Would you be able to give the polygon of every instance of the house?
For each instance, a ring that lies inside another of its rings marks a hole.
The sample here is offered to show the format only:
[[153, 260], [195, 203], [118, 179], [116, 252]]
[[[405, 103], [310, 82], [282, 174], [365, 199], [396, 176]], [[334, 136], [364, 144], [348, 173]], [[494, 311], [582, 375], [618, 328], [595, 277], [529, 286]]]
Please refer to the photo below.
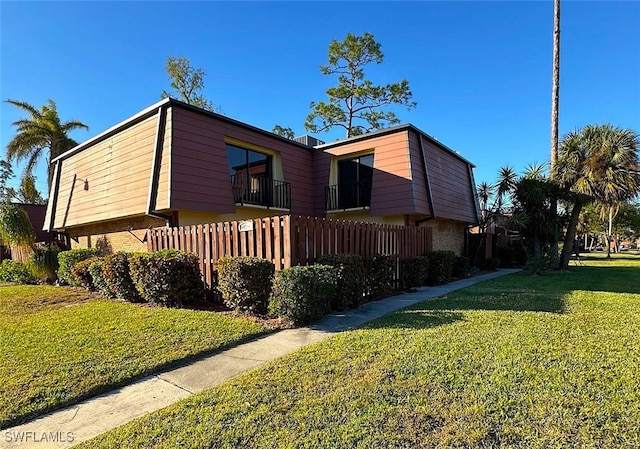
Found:
[[54, 159], [54, 176], [44, 229], [69, 233], [75, 247], [103, 246], [112, 250], [145, 250], [144, 237], [148, 228], [238, 220], [286, 214], [335, 218], [433, 228], [433, 248], [462, 252], [467, 225], [478, 222], [478, 207], [471, 163], [412, 125], [404, 125], [326, 144], [308, 136], [295, 142], [241, 122], [168, 98], [157, 103]]
[[[65, 236], [55, 232], [50, 232], [43, 230], [45, 220], [46, 206], [44, 205], [19, 203], [14, 203], [26, 212], [34, 231], [34, 243], [55, 243], [63, 248], [67, 247]], [[15, 247], [5, 246], [0, 236], [0, 261], [6, 259], [11, 259], [24, 262], [27, 261], [32, 252], [30, 249], [26, 249]]]

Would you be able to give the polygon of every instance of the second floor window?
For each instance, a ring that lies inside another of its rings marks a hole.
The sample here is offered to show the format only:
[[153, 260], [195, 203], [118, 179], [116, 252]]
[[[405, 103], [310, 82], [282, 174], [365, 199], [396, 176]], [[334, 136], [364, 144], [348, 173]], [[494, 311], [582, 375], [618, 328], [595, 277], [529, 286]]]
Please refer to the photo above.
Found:
[[370, 205], [371, 189], [373, 174], [373, 168], [374, 154], [369, 154], [350, 159], [338, 160], [338, 172], [339, 208], [365, 207]]
[[229, 169], [235, 186], [251, 187], [252, 184], [257, 184], [259, 178], [272, 179], [272, 156], [255, 151], [235, 146], [227, 143], [226, 147], [229, 164]]

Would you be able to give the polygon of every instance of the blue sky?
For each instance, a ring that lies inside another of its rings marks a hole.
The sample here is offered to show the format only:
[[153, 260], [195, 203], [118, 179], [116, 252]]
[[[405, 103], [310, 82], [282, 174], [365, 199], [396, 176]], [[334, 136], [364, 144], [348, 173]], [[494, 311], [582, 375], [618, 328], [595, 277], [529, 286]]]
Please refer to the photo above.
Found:
[[[291, 127], [300, 135], [311, 101], [325, 100], [325, 89], [336, 81], [320, 74], [318, 67], [326, 62], [328, 45], [334, 39], [341, 40], [349, 33], [371, 32], [382, 45], [384, 62], [365, 71], [371, 80], [381, 84], [408, 79], [418, 108], [412, 110], [394, 109], [403, 123], [413, 123], [475, 164], [476, 182], [493, 181], [500, 166], [510, 165], [520, 172], [530, 163], [549, 160], [553, 3], [549, 1], [350, 2], [0, 2], [0, 99], [20, 99], [41, 107], [49, 98], [56, 101], [62, 120], [79, 119], [91, 128], [71, 134], [78, 141], [86, 140], [159, 100], [160, 93], [170, 85], [163, 67], [168, 56], [185, 56], [207, 73], [204, 94], [228, 116], [270, 131], [275, 124]], [[562, 0], [562, 29], [560, 123], [560, 135], [590, 123], [607, 123], [640, 130], [640, 2], [582, 1]], [[2, 155], [15, 130], [10, 125], [23, 114], [12, 106], [2, 102], [0, 113]], [[38, 167], [38, 186], [46, 191], [45, 163]], [[342, 130], [317, 135], [329, 142], [343, 137]]]

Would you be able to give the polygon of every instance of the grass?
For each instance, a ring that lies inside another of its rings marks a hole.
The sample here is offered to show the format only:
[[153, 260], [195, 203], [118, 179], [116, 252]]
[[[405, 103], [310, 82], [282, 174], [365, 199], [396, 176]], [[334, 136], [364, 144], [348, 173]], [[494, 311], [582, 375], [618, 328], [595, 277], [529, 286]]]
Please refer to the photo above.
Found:
[[612, 261], [587, 259], [584, 266], [571, 266], [570, 272], [534, 277], [524, 274], [506, 276], [394, 313], [357, 330], [342, 333], [237, 377], [224, 384], [191, 397], [82, 444], [83, 448], [255, 447], [394, 448], [472, 447], [477, 448], [625, 448], [640, 446], [640, 258], [630, 257]]
[[29, 418], [77, 401], [171, 365], [180, 360], [227, 346], [267, 331], [263, 326], [240, 318], [202, 311], [148, 307], [121, 302], [93, 298], [84, 291], [48, 286], [22, 286], [3, 284], [0, 288], [0, 396], [0, 428], [19, 423]]

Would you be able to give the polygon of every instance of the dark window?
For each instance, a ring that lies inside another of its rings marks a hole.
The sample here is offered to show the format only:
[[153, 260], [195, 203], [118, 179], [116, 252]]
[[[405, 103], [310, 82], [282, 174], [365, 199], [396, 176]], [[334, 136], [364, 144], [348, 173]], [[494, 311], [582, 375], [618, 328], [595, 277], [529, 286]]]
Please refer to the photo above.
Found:
[[227, 144], [226, 148], [235, 202], [241, 204], [251, 204], [269, 207], [290, 208], [290, 185], [282, 181], [272, 180], [272, 156], [255, 151]]
[[373, 163], [374, 155], [372, 154], [349, 159], [338, 160], [338, 200], [340, 209], [363, 207], [368, 207], [370, 204], [372, 179], [373, 175]]

